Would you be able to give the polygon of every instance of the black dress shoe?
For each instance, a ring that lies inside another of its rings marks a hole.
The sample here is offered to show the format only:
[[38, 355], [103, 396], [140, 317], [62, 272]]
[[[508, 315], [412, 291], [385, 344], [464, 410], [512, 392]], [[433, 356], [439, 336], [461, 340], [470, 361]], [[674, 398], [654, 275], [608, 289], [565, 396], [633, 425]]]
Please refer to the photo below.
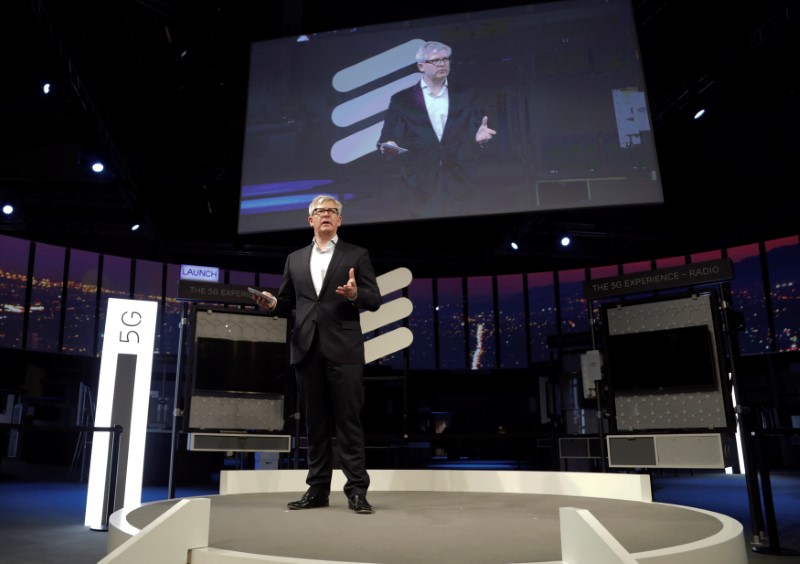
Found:
[[348, 503], [348, 508], [356, 513], [361, 514], [374, 514], [374, 509], [369, 503], [364, 495], [356, 494], [349, 498]]
[[301, 499], [287, 503], [288, 510], [298, 510], [316, 508], [325, 507], [329, 507], [329, 497], [325, 495], [314, 494], [306, 492]]

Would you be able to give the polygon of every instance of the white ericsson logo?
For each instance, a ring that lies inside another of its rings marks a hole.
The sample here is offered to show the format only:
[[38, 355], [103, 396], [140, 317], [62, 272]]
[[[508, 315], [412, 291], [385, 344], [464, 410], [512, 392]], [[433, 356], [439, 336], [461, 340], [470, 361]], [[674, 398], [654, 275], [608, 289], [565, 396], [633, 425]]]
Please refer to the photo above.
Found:
[[[371, 332], [406, 318], [410, 315], [413, 309], [413, 305], [409, 298], [401, 297], [385, 303], [375, 312], [363, 311], [360, 316], [362, 332], [366, 335]], [[366, 363], [388, 356], [410, 346], [413, 340], [413, 333], [407, 327], [399, 327], [393, 330], [374, 337], [365, 341], [365, 356]], [[412, 272], [406, 268], [398, 268], [377, 277], [377, 281], [380, 293], [382, 297], [405, 288], [409, 286], [412, 280]]]
[[[407, 67], [415, 62], [416, 52], [425, 41], [421, 39], [413, 39], [337, 72], [332, 79], [332, 85], [335, 90], [345, 93], [380, 79], [396, 71]], [[420, 80], [417, 70], [408, 75], [381, 86], [337, 106], [331, 114], [331, 121], [338, 127], [347, 127], [376, 115], [388, 108], [390, 99], [393, 94], [411, 86]], [[349, 135], [335, 142], [331, 149], [331, 159], [338, 164], [347, 164], [375, 150], [383, 123], [381, 121]]]

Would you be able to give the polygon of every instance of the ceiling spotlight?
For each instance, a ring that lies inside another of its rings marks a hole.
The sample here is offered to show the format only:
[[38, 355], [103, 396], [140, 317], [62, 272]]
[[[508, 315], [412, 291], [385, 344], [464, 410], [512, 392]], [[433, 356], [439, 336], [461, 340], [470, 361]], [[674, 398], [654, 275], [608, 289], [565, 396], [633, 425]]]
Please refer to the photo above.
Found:
[[45, 95], [49, 94], [51, 90], [51, 86], [50, 83], [46, 83], [42, 85], [42, 90]]
[[510, 245], [513, 250], [518, 250], [519, 248], [518, 244], [515, 242], [511, 242], [511, 244]]
[[560, 241], [560, 245], [561, 243], [562, 247], [566, 247], [570, 245], [571, 244], [571, 240], [569, 236], [563, 236]]
[[92, 171], [99, 174], [99, 173], [103, 172], [105, 167], [103, 163], [99, 161], [95, 161], [91, 166]]
[[9, 215], [13, 214], [14, 210], [14, 206], [10, 204], [6, 204], [2, 206], [2, 211], [5, 215]]
[[696, 120], [702, 117], [705, 113], [705, 109], [701, 109], [694, 115], [694, 119]]
[[140, 228], [140, 224], [137, 223], [137, 224], [132, 225], [131, 230], [133, 232], [138, 231]]

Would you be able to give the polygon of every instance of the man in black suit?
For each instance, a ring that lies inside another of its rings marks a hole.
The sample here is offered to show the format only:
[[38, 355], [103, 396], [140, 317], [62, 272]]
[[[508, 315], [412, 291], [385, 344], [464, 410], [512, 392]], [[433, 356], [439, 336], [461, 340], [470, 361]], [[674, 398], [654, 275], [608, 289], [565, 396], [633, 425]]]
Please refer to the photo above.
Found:
[[469, 198], [476, 175], [475, 161], [481, 148], [497, 133], [488, 127], [488, 120], [480, 106], [477, 94], [472, 89], [455, 87], [451, 88], [449, 82], [451, 48], [443, 43], [433, 41], [422, 44], [416, 55], [417, 67], [421, 73], [421, 82], [392, 95], [378, 143], [379, 151], [387, 157], [397, 157], [401, 162], [401, 173], [404, 180], [412, 189], [420, 203], [426, 203], [432, 196], [441, 195], [457, 201]]
[[254, 297], [259, 305], [276, 315], [285, 316], [295, 309], [295, 322], [290, 342], [290, 363], [294, 366], [305, 413], [308, 437], [308, 489], [301, 499], [288, 503], [289, 510], [328, 507], [333, 467], [332, 436], [335, 431], [340, 454], [341, 467], [347, 479], [344, 489], [350, 509], [363, 515], [375, 512], [366, 497], [370, 481], [366, 468], [363, 430], [360, 418], [364, 397], [362, 378], [365, 358], [363, 337], [360, 324], [360, 308], [376, 311], [382, 304], [375, 273], [367, 250], [340, 240], [337, 231], [342, 222], [342, 203], [329, 194], [314, 197], [309, 207], [308, 223], [313, 228], [314, 238], [311, 245], [291, 253], [286, 260], [283, 278], [277, 297], [267, 292]]

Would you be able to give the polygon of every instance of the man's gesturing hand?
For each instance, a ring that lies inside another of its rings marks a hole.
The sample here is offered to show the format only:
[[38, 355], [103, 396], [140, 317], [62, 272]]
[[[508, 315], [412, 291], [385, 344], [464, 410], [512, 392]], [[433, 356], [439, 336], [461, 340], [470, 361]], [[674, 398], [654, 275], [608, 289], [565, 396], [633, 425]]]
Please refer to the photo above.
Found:
[[258, 306], [263, 309], [270, 310], [274, 309], [277, 304], [277, 299], [270, 293], [262, 290], [261, 294], [251, 294], [251, 297], [257, 302]]
[[342, 286], [338, 286], [336, 289], [336, 293], [343, 296], [352, 301], [356, 299], [357, 295], [357, 288], [355, 278], [355, 273], [354, 268], [350, 268], [349, 272], [349, 276], [348, 280], [346, 284]]
[[488, 142], [496, 133], [496, 131], [488, 127], [488, 117], [484, 116], [481, 124], [476, 134], [475, 140], [478, 144], [482, 145]]

